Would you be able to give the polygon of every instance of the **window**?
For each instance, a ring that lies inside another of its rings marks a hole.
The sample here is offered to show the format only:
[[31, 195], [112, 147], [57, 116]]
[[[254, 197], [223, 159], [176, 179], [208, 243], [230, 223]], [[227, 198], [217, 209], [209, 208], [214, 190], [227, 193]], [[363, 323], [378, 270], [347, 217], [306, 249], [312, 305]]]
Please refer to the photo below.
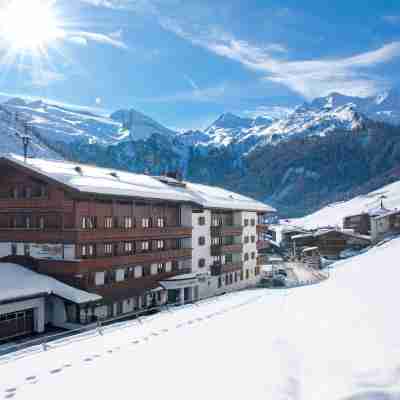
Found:
[[132, 229], [133, 226], [132, 221], [132, 217], [126, 216], [125, 218], [124, 216], [123, 225], [124, 229]]
[[206, 259], [202, 258], [198, 260], [198, 267], [200, 268], [204, 268], [205, 266], [206, 261], [204, 260]]
[[216, 246], [217, 245], [221, 245], [222, 243], [222, 237], [213, 237], [212, 240], [212, 245]]
[[164, 273], [166, 270], [165, 264], [163, 263], [159, 264], [157, 264], [157, 271], [160, 275], [160, 273]]
[[17, 244], [13, 243], [11, 245], [11, 255], [16, 256], [17, 254]]
[[249, 259], [249, 254], [248, 253], [244, 253], [244, 261], [248, 261]]
[[244, 277], [243, 270], [241, 270], [240, 273], [240, 280], [243, 281]]
[[255, 270], [255, 274], [257, 277], [260, 273], [260, 267], [256, 267]]
[[244, 219], [244, 226], [248, 226], [249, 224], [249, 220], [248, 219]]
[[222, 278], [220, 277], [218, 277], [218, 287], [219, 289], [222, 285]]
[[251, 259], [254, 260], [255, 258], [255, 252], [252, 252], [251, 255]]
[[90, 216], [83, 216], [81, 222], [81, 228], [84, 229], [95, 229], [97, 224], [97, 217]]
[[251, 243], [254, 243], [255, 241], [255, 237], [253, 234], [251, 237]]
[[124, 252], [128, 254], [134, 253], [133, 252], [133, 242], [124, 242]]
[[38, 220], [38, 227], [41, 231], [42, 230], [45, 228], [45, 218], [42, 216], [40, 216]]
[[249, 269], [246, 269], [246, 279], [249, 279], [250, 272]]
[[222, 218], [214, 216], [213, 218], [212, 216], [212, 226], [216, 227], [217, 226], [221, 226], [222, 224]]
[[244, 242], [245, 244], [249, 243], [249, 236], [245, 236], [244, 238]]
[[156, 221], [157, 225], [157, 227], [162, 228], [165, 226], [165, 219], [162, 217], [158, 217]]
[[149, 241], [142, 241], [141, 244], [141, 250], [144, 251], [149, 251], [150, 249], [150, 245]]
[[200, 216], [199, 218], [198, 216], [198, 225], [205, 225], [206, 221], [205, 217], [204, 216]]
[[30, 216], [26, 216], [25, 219], [25, 228], [30, 229], [31, 227], [31, 218]]
[[237, 281], [238, 283], [238, 272], [235, 272], [234, 278], [236, 283]]
[[43, 197], [47, 197], [47, 187], [45, 185], [41, 185], [40, 190], [40, 196]]
[[87, 244], [88, 256], [92, 257], [95, 256], [95, 246], [93, 244], [89, 244], [88, 246]]
[[198, 244], [201, 246], [205, 245], [205, 238], [204, 236], [200, 236], [198, 239]]
[[87, 255], [87, 245], [81, 245], [81, 255], [82, 257], [86, 257]]
[[255, 220], [253, 217], [251, 220], [251, 226], [255, 226]]
[[164, 240], [157, 240], [156, 243], [156, 247], [159, 251], [160, 250], [164, 249], [165, 244]]
[[113, 227], [113, 218], [111, 217], [105, 217], [104, 222], [104, 228], [107, 229], [112, 229]]
[[104, 251], [105, 255], [112, 255], [113, 249], [113, 244], [111, 243], [105, 243], [104, 246]]
[[150, 226], [150, 219], [148, 218], [142, 218], [142, 227], [145, 228], [149, 228]]
[[105, 281], [105, 273], [103, 272], [96, 272], [95, 275], [95, 285], [97, 286], [104, 285]]
[[30, 187], [25, 187], [24, 192], [24, 197], [28, 199], [32, 197], [32, 188]]
[[24, 244], [24, 255], [28, 257], [29, 255], [30, 257], [30, 245], [28, 244]]

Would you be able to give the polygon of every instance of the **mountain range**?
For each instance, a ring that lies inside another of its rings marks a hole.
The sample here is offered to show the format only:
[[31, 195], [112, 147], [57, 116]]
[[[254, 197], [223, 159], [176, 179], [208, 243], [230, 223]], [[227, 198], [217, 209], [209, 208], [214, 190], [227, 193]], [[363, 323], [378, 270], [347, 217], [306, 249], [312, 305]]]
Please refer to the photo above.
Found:
[[167, 128], [153, 119], [133, 109], [118, 110], [109, 117], [39, 101], [29, 102], [19, 98], [11, 99], [0, 105], [0, 137], [2, 141], [1, 153], [22, 152], [21, 135], [31, 136], [30, 156], [68, 159], [135, 171], [157, 174], [180, 169], [188, 179], [224, 186], [272, 203], [286, 216], [295, 216], [310, 212], [331, 201], [347, 195], [373, 189], [396, 179], [399, 160], [397, 150], [400, 137], [400, 92], [396, 89], [371, 97], [351, 97], [336, 93], [302, 104], [281, 117], [263, 115], [253, 118], [243, 117], [229, 113], [223, 114], [206, 129], [177, 132]]

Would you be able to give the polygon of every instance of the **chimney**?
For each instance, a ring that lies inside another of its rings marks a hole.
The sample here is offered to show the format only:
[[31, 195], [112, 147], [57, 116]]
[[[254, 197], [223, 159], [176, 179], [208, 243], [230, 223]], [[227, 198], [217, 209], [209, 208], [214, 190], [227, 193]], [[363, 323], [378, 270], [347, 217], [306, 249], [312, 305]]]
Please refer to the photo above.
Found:
[[173, 171], [167, 172], [166, 176], [171, 178], [176, 179], [176, 180], [181, 182], [183, 179], [183, 175], [181, 171], [180, 170], [177, 170]]

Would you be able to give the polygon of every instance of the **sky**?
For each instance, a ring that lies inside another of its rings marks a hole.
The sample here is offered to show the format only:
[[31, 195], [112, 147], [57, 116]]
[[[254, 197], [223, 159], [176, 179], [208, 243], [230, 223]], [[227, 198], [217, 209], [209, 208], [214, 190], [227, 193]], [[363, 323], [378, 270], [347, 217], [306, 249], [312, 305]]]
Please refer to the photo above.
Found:
[[[275, 114], [314, 98], [337, 92], [350, 95], [369, 96], [399, 85], [400, 49], [400, 4], [398, 0], [360, 1], [337, 0], [329, 2], [306, 0], [148, 0], [29, 0], [29, 7], [27, 0], [0, 0], [0, 23], [0, 45], [0, 95], [39, 98], [85, 107], [107, 113], [123, 108], [135, 108], [171, 128], [180, 129], [203, 128], [225, 111], [248, 116]], [[15, 14], [7, 12], [12, 2], [18, 3]]]

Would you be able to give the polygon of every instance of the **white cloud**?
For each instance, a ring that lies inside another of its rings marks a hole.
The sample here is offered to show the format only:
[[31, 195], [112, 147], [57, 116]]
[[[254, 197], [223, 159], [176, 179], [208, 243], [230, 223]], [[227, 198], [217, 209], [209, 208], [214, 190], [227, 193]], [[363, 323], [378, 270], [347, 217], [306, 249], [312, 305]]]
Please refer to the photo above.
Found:
[[349, 57], [325, 59], [289, 61], [276, 56], [276, 45], [255, 46], [246, 41], [236, 39], [231, 35], [221, 31], [214, 27], [206, 30], [199, 30], [195, 32], [185, 29], [174, 20], [165, 18], [160, 20], [163, 28], [196, 45], [204, 48], [215, 54], [238, 62], [247, 68], [260, 73], [264, 75], [264, 79], [281, 84], [302, 95], [307, 98], [312, 98], [328, 94], [334, 91], [349, 95], [365, 96], [374, 94], [390, 85], [389, 81], [370, 72], [372, 68], [389, 62], [400, 55], [400, 42], [394, 42], [385, 45], [376, 50], [365, 52]]
[[64, 81], [66, 79], [65, 75], [59, 72], [45, 69], [41, 68], [42, 69], [32, 69], [31, 72], [31, 82], [33, 86], [38, 87], [46, 87], [53, 83], [58, 82]]
[[114, 33], [108, 35], [106, 34], [92, 32], [82, 31], [63, 31], [62, 36], [63, 40], [67, 40], [80, 45], [87, 45], [90, 41], [109, 45], [119, 48], [124, 49], [128, 49], [128, 47], [122, 40], [122, 32], [118, 31], [118, 36]]

